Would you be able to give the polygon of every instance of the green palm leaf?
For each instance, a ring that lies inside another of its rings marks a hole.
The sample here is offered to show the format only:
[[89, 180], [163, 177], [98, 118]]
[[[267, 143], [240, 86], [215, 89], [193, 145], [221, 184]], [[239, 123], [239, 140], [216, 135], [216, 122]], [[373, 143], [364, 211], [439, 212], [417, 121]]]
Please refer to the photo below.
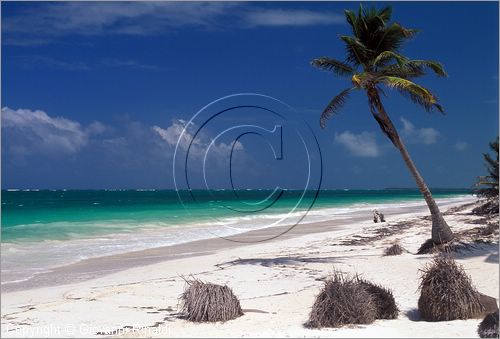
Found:
[[428, 69], [432, 70], [437, 76], [446, 77], [447, 75], [443, 67], [439, 62], [427, 60], [410, 60], [407, 58], [391, 51], [386, 51], [378, 55], [374, 62], [374, 66], [378, 66], [382, 65], [389, 60], [395, 60], [398, 64], [393, 64], [378, 68], [378, 72], [388, 76], [394, 76], [404, 78], [418, 77], [426, 74], [425, 70]]
[[417, 67], [422, 69], [424, 68], [428, 68], [432, 70], [435, 74], [442, 77], [446, 77], [447, 75], [443, 67], [439, 62], [428, 60], [411, 60], [406, 63], [410, 66], [412, 66]]
[[344, 13], [346, 20], [349, 24], [351, 27], [353, 31], [353, 34], [356, 35], [358, 34], [357, 30], [356, 21], [357, 23], [357, 18], [356, 14], [352, 11], [350, 10], [345, 10]]
[[341, 76], [348, 76], [352, 75], [354, 71], [352, 67], [340, 61], [326, 57], [322, 57], [312, 60], [311, 64], [316, 67], [327, 71], [331, 71]]
[[397, 64], [392, 64], [394, 65], [389, 65], [378, 69], [378, 72], [383, 75], [397, 77], [406, 79], [410, 78], [419, 77], [426, 74], [425, 73], [422, 68], [407, 64], [401, 66]]
[[[343, 105], [352, 89], [361, 89], [365, 91], [368, 97], [370, 111], [383, 132], [401, 153], [412, 175], [425, 198], [432, 216], [432, 243], [437, 244], [446, 243], [453, 240], [454, 236], [435, 203], [427, 186], [412, 161], [405, 146], [381, 101], [380, 96], [382, 84], [397, 90], [403, 95], [430, 111], [435, 108], [443, 113], [443, 108], [438, 104], [437, 99], [429, 90], [407, 79], [424, 75], [428, 69], [440, 76], [447, 76], [441, 64], [434, 61], [420, 60], [412, 60], [400, 54], [399, 50], [403, 43], [415, 36], [417, 30], [405, 28], [398, 23], [390, 23], [392, 11], [389, 7], [379, 10], [372, 8], [366, 10], [360, 5], [357, 14], [353, 11], [345, 11], [345, 17], [352, 29], [353, 36], [340, 36], [346, 47], [346, 63], [353, 65], [354, 73], [351, 78], [353, 88], [346, 89], [332, 99], [321, 115], [320, 124], [323, 129], [327, 120], [338, 112]], [[317, 67], [331, 69], [344, 75], [348, 72], [336, 64], [332, 66], [317, 61]], [[490, 187], [486, 183], [484, 187]]]
[[390, 20], [392, 15], [392, 7], [388, 6], [379, 11], [378, 16], [385, 22], [391, 21]]
[[374, 66], [382, 65], [383, 64], [390, 60], [395, 60], [399, 66], [403, 66], [404, 65], [408, 62], [407, 58], [399, 54], [392, 51], [385, 51], [381, 53], [375, 58], [375, 59], [373, 63]]
[[347, 55], [347, 61], [357, 66], [360, 65], [367, 65], [370, 59], [374, 52], [370, 50], [359, 41], [353, 37], [347, 36], [341, 36], [340, 38], [344, 41], [346, 45]]
[[400, 47], [404, 41], [412, 38], [418, 31], [413, 29], [407, 29], [403, 27], [398, 23], [393, 23], [384, 30], [382, 31], [382, 35], [376, 40], [379, 40], [374, 49], [378, 55], [384, 51], [397, 51]]
[[409, 80], [403, 78], [388, 76], [384, 76], [379, 80], [390, 88], [394, 88], [400, 91], [400, 93], [410, 98], [414, 102], [422, 106], [428, 111], [430, 111], [434, 108], [438, 109], [441, 113], [445, 113], [443, 109], [437, 102], [437, 98], [427, 89]]
[[332, 99], [322, 113], [320, 117], [320, 124], [321, 128], [325, 128], [327, 120], [333, 116], [333, 115], [337, 114], [339, 110], [345, 103], [345, 102], [349, 95], [349, 92], [355, 88], [348, 88], [346, 89], [345, 89]]

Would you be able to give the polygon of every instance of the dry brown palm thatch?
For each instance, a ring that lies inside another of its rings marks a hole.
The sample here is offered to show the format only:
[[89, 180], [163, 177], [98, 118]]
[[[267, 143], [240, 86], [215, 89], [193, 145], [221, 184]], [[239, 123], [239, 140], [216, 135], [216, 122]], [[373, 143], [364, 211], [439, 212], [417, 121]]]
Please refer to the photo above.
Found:
[[453, 252], [460, 253], [460, 252], [469, 250], [473, 247], [471, 245], [461, 240], [458, 237], [448, 242], [441, 244], [435, 244], [432, 239], [426, 240], [420, 247], [417, 252], [418, 255], [425, 254], [434, 254], [443, 253], [448, 254]]
[[476, 317], [483, 311], [483, 307], [480, 302], [479, 294], [472, 284], [471, 279], [466, 273], [462, 266], [456, 264], [452, 257], [446, 255], [436, 257], [421, 270], [422, 274], [422, 280], [420, 286], [421, 293], [418, 303], [418, 308], [421, 314], [422, 318], [428, 321], [445, 321], [459, 319], [466, 319]]
[[436, 252], [437, 252], [437, 245], [435, 245], [432, 239], [428, 239], [421, 245], [417, 252], [417, 254], [430, 254]]
[[490, 313], [485, 317], [479, 325], [478, 328], [478, 333], [481, 338], [498, 338], [499, 336], [499, 314], [498, 309], [496, 312]]
[[330, 327], [339, 327], [349, 324], [370, 324], [376, 319], [377, 311], [374, 299], [364, 286], [360, 284], [357, 278], [344, 275], [339, 272], [334, 272], [333, 276], [325, 281], [324, 286], [316, 298], [312, 308], [307, 326], [315, 328]]
[[199, 322], [214, 322], [231, 320], [243, 315], [239, 300], [228, 286], [208, 283], [203, 282], [197, 279], [186, 280], [186, 286], [184, 291], [180, 297], [181, 307], [181, 313], [184, 318], [190, 321]]
[[498, 214], [499, 212], [499, 207], [498, 198], [496, 199], [492, 199], [473, 209], [471, 213], [478, 215], [491, 215]]
[[396, 243], [392, 245], [384, 250], [384, 256], [391, 256], [400, 255], [404, 253], [405, 249], [401, 246], [398, 244]]
[[399, 311], [394, 298], [392, 291], [381, 286], [377, 285], [365, 280], [359, 279], [359, 283], [364, 287], [373, 298], [376, 308], [376, 319], [395, 319], [398, 317]]

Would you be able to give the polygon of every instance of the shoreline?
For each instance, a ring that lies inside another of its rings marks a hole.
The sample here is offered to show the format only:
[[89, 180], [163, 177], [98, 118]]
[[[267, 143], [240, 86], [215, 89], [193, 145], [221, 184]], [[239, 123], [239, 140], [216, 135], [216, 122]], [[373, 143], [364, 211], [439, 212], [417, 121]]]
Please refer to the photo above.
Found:
[[[273, 226], [247, 231], [223, 238], [216, 237], [184, 242], [177, 244], [130, 251], [114, 254], [87, 258], [80, 261], [51, 268], [46, 272], [36, 273], [30, 278], [20, 281], [2, 283], [1, 289], [2, 293], [51, 286], [61, 285], [89, 280], [125, 270], [131, 267], [138, 267], [181, 258], [200, 256], [206, 255], [217, 251], [244, 246], [250, 246], [265, 242], [270, 242], [297, 237], [307, 234], [335, 231], [339, 232], [345, 229], [348, 224], [364, 222], [372, 218], [372, 209], [375, 205], [360, 210], [356, 209], [350, 212], [332, 215], [329, 220], [314, 222], [306, 222], [298, 225], [287, 231], [290, 226]], [[399, 217], [403, 214], [428, 213], [427, 208], [424, 201], [407, 201], [391, 204], [384, 204], [385, 208], [381, 209], [387, 218]], [[458, 197], [435, 199], [440, 207], [442, 207], [476, 201], [474, 196], [460, 196]], [[348, 231], [356, 232], [356, 229], [349, 229]]]
[[[204, 253], [158, 261], [67, 284], [14, 291], [2, 294], [2, 337], [97, 337], [108, 336], [124, 338], [131, 337], [277, 337], [406, 337], [410, 336], [477, 337], [476, 329], [481, 319], [475, 319], [435, 322], [422, 321], [417, 310], [419, 271], [433, 256], [415, 254], [418, 248], [430, 235], [430, 225], [425, 207], [419, 210], [399, 210], [399, 214], [386, 214], [387, 223], [375, 223], [370, 219], [359, 222], [351, 219], [340, 227], [331, 226], [327, 231], [297, 233], [271, 241], [248, 245], [214, 249], [205, 248]], [[326, 278], [334, 269], [350, 274], [359, 274], [364, 278], [391, 289], [400, 309], [400, 316], [394, 320], [377, 320], [372, 324], [338, 328], [310, 329], [304, 326], [315, 297]], [[224, 323], [193, 323], [179, 318], [178, 298], [185, 286], [184, 277], [191, 277], [218, 284], [228, 284], [240, 300], [244, 316]], [[498, 259], [498, 230], [487, 243], [478, 243], [469, 251], [456, 255], [456, 261], [464, 267], [479, 291], [494, 297], [498, 301], [499, 272]], [[498, 224], [498, 217], [489, 220], [469, 214], [474, 204], [458, 203], [440, 206], [453, 232], [461, 232], [494, 222]], [[398, 256], [382, 256], [383, 250], [394, 242], [398, 242], [408, 251]], [[262, 323], [271, 324], [263, 328]]]

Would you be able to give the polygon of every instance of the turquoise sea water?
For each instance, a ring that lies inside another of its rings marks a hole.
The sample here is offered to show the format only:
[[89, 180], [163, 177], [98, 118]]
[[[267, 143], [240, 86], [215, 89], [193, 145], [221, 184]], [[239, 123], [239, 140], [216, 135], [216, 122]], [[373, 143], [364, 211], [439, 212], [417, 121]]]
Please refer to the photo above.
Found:
[[[210, 191], [136, 190], [3, 190], [1, 212], [2, 284], [26, 280], [35, 275], [55, 267], [76, 262], [88, 258], [176, 244], [220, 236], [224, 237], [254, 229], [328, 220], [340, 216], [349, 216], [359, 210], [381, 209], [402, 204], [423, 204], [423, 200], [418, 190], [398, 189], [384, 190], [322, 190], [318, 193], [288, 190], [280, 193], [268, 190]], [[462, 189], [441, 189], [432, 191], [437, 200], [471, 195], [471, 191]]]
[[[94, 190], [71, 190], [9, 191], [3, 190], [2, 195], [2, 242], [38, 241], [43, 240], [60, 240], [111, 233], [127, 232], [153, 224], [165, 227], [193, 223], [212, 219], [233, 218], [284, 213], [288, 212], [297, 204], [297, 211], [309, 208], [315, 197], [315, 192], [307, 192], [304, 196], [302, 191], [287, 191], [269, 208], [274, 199], [264, 200], [273, 192], [266, 190], [236, 191], [224, 190], [210, 192], [206, 191], [181, 192], [180, 198], [175, 190], [124, 190], [116, 191]], [[342, 207], [357, 204], [379, 204], [422, 199], [418, 190], [393, 189], [391, 190], [325, 190], [320, 191], [311, 209]], [[457, 189], [440, 189], [433, 192], [436, 199], [470, 193], [470, 191]]]

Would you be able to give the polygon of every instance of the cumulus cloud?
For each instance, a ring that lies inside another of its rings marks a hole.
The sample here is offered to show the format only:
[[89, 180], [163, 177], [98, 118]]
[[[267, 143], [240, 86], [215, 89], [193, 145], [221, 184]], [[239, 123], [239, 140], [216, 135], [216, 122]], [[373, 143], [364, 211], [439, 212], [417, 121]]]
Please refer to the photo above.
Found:
[[[153, 126], [152, 129], [154, 131], [168, 144], [172, 146], [176, 145], [184, 129], [184, 120], [177, 120], [172, 123], [172, 125], [165, 129], [158, 126]], [[185, 145], [186, 149], [190, 139], [190, 136], [186, 134], [183, 137], [180, 143], [181, 145]]]
[[454, 148], [459, 151], [463, 151], [468, 148], [468, 143], [464, 141], [458, 141], [454, 144]]
[[91, 134], [102, 133], [105, 128], [101, 123], [95, 122], [86, 127], [82, 127], [81, 124], [75, 121], [61, 117], [52, 117], [43, 111], [39, 110], [19, 109], [15, 110], [4, 106], [2, 109], [2, 128], [5, 135], [5, 139], [9, 145], [10, 151], [19, 155], [25, 155], [35, 152], [60, 153], [75, 153], [87, 144]]
[[408, 120], [402, 117], [401, 121], [403, 124], [402, 136], [410, 142], [415, 143], [428, 145], [436, 143], [439, 136], [439, 132], [433, 128], [417, 128]]
[[[174, 148], [180, 138], [179, 146], [185, 151], [191, 143], [190, 155], [199, 159], [204, 157], [210, 146], [210, 156], [227, 157], [233, 147], [233, 143], [213, 142], [208, 133], [201, 132], [193, 139], [195, 126], [185, 129], [186, 122], [182, 120], [173, 120], [170, 126], [163, 128], [157, 125], [149, 126], [137, 121], [124, 121], [110, 129], [100, 122], [95, 121], [85, 126], [76, 121], [62, 117], [54, 117], [41, 110], [15, 109], [4, 107], [1, 111], [3, 141], [2, 150], [19, 158], [35, 154], [40, 155], [46, 154], [67, 156], [76, 154], [80, 152], [91, 143], [93, 143], [94, 152], [102, 152], [104, 157], [112, 155], [121, 157], [123, 159], [140, 159], [147, 154], [150, 159], [163, 160], [172, 156]], [[238, 140], [234, 146], [234, 150], [239, 151], [245, 150], [243, 146]]]
[[335, 136], [335, 142], [340, 144], [349, 150], [352, 155], [362, 157], [377, 157], [381, 154], [378, 146], [376, 142], [376, 138], [374, 133], [366, 132], [361, 132], [360, 134], [356, 134], [346, 131], [340, 134], [336, 133]]
[[[1, 109], [2, 131], [2, 160], [7, 178], [6, 185], [25, 185], [30, 182], [36, 182], [42, 177], [56, 187], [67, 185], [90, 185], [87, 187], [139, 187], [152, 186], [170, 187], [172, 178], [171, 172], [174, 149], [186, 123], [181, 120], [173, 120], [169, 125], [162, 127], [132, 120], [125, 116], [118, 117], [116, 123], [106, 125], [97, 121], [85, 124], [64, 117], [54, 116], [40, 110], [4, 108]], [[231, 141], [219, 139], [211, 145], [213, 139], [210, 131], [201, 131], [195, 139], [190, 150], [191, 171], [198, 176], [201, 162], [206, 164], [207, 173], [211, 173], [211, 180], [218, 182], [221, 171], [228, 169], [229, 154], [233, 148]], [[248, 158], [241, 143], [237, 142], [233, 149], [239, 152], [234, 165], [244, 171], [253, 171], [253, 167], [246, 165]], [[185, 150], [191, 140], [195, 126], [191, 126], [181, 138], [180, 147]], [[203, 183], [195, 180], [197, 184]]]
[[[180, 150], [186, 151], [190, 146], [189, 153], [192, 156], [199, 158], [203, 157], [210, 146], [210, 151], [211, 151], [220, 156], [227, 156], [233, 147], [233, 143], [213, 142], [212, 140], [207, 134], [202, 131], [194, 137], [194, 130], [195, 126], [186, 127], [187, 122], [177, 119], [172, 121], [172, 123], [168, 128], [164, 129], [158, 126], [153, 126], [152, 130], [158, 134], [158, 136], [170, 146], [175, 147], [179, 141]], [[234, 150], [239, 151], [244, 150], [242, 143], [238, 141], [234, 145]]]

